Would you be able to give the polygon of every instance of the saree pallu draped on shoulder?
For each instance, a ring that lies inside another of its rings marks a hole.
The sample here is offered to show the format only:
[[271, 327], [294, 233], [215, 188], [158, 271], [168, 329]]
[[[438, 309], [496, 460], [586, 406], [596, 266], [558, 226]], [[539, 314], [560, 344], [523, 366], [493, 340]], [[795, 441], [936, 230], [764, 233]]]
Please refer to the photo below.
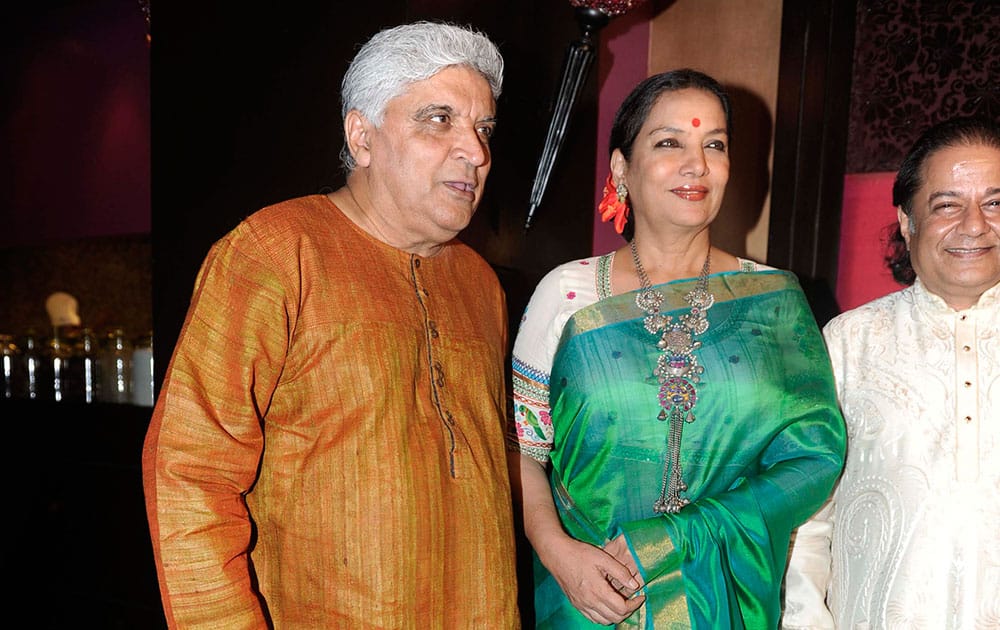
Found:
[[[661, 492], [667, 456], [668, 422], [658, 420], [660, 385], [653, 372], [661, 352], [643, 324], [644, 313], [635, 306], [635, 292], [610, 297], [577, 311], [565, 327], [553, 364], [550, 399], [555, 434], [551, 453], [553, 494], [565, 529], [579, 539], [598, 545], [625, 534], [645, 582], [646, 604], [621, 625], [651, 628], [775, 628], [780, 614], [780, 588], [791, 531], [815, 512], [827, 497], [843, 464], [845, 435], [825, 344], [795, 276], [783, 271], [713, 274], [708, 284], [716, 302], [708, 313], [709, 329], [696, 338], [703, 343], [695, 352], [704, 371], [697, 386], [696, 419], [684, 426], [679, 462], [691, 503], [675, 514], [658, 514], [652, 509]], [[536, 612], [540, 628], [596, 627], [575, 610], [548, 572], [536, 561]], [[688, 312], [684, 297], [695, 283], [686, 279], [656, 287], [666, 297], [660, 312], [675, 318]]]

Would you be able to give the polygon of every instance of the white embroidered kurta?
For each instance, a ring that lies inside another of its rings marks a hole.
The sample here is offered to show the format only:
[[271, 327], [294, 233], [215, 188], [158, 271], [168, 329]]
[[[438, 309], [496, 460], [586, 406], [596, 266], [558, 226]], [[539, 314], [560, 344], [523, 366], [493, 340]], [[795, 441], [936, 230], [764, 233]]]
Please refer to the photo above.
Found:
[[917, 280], [915, 285], [838, 316], [824, 328], [848, 432], [846, 468], [829, 504], [797, 533], [787, 574], [784, 628], [852, 628], [930, 630], [1000, 628], [1000, 284], [985, 293], [974, 307], [956, 313]]

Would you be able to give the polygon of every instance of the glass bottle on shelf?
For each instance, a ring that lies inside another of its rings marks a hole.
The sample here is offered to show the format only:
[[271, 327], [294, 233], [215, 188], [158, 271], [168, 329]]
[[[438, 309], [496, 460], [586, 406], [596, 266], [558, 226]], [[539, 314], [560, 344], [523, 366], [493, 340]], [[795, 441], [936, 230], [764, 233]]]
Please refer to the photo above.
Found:
[[133, 348], [131, 341], [127, 337], [123, 327], [114, 327], [108, 331], [102, 358], [102, 376], [101, 399], [107, 402], [118, 403], [131, 403], [132, 352]]
[[71, 389], [72, 377], [70, 373], [70, 361], [72, 354], [72, 348], [58, 336], [54, 335], [48, 340], [46, 359], [48, 373], [51, 374], [51, 386], [52, 400], [59, 402], [72, 398]]
[[0, 399], [11, 399], [15, 397], [16, 380], [16, 376], [19, 359], [19, 353], [13, 335], [5, 334], [0, 334]]
[[152, 332], [136, 339], [132, 356], [132, 402], [136, 405], [150, 407], [154, 406], [153, 359], [153, 345]]
[[67, 384], [67, 393], [68, 399], [89, 403], [95, 402], [98, 398], [100, 387], [100, 364], [98, 351], [99, 347], [96, 337], [90, 328], [83, 328], [72, 348], [70, 359]]
[[49, 399], [51, 395], [52, 385], [50, 366], [43, 355], [39, 336], [33, 329], [29, 329], [22, 338], [20, 359], [18, 365], [16, 396], [20, 398], [39, 400]]

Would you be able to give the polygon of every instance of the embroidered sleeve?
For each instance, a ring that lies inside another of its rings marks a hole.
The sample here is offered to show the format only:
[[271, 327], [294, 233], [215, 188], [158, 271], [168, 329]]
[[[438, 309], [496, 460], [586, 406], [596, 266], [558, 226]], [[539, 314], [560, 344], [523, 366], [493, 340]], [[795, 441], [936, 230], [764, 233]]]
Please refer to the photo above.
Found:
[[549, 387], [549, 374], [532, 367], [515, 357], [512, 362], [514, 414], [511, 430], [511, 441], [521, 453], [544, 463], [548, 461], [553, 435], [548, 399]]
[[596, 300], [595, 268], [597, 259], [593, 258], [566, 263], [548, 273], [538, 284], [523, 314], [513, 348], [512, 371], [513, 414], [508, 431], [508, 448], [547, 464], [552, 446], [553, 432], [549, 399], [549, 379], [554, 356], [565, 323], [575, 311]]

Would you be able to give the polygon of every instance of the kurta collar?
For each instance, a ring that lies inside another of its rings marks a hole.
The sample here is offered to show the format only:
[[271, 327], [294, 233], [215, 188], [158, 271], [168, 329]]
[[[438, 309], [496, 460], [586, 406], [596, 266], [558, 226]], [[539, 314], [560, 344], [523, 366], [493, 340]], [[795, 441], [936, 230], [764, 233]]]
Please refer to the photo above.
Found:
[[407, 252], [391, 245], [375, 237], [353, 221], [328, 195], [321, 195], [335, 211], [338, 218], [359, 238], [372, 244], [372, 246], [393, 256], [402, 264], [408, 267], [415, 261], [419, 260], [418, 266], [425, 264], [434, 264], [433, 261], [446, 258], [445, 252], [461, 241], [455, 238], [443, 244], [439, 253], [429, 257]]
[[[958, 312], [947, 304], [940, 296], [930, 292], [918, 277], [913, 283], [913, 291], [917, 306], [930, 315], [939, 317], [954, 314]], [[983, 293], [976, 304], [964, 311], [986, 309], [996, 309], [1000, 303], [1000, 284], [997, 284]]]

